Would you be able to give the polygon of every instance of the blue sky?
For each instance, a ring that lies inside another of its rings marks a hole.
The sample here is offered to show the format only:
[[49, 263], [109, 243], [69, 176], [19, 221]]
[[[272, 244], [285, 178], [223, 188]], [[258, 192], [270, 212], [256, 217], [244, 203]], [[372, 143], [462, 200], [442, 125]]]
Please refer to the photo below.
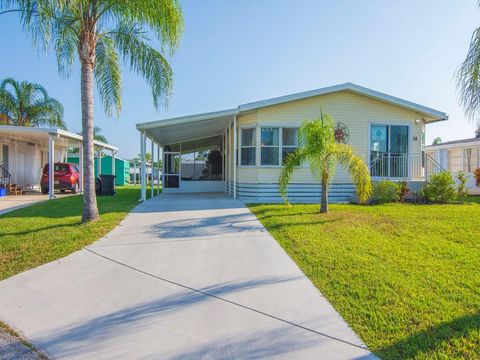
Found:
[[[472, 32], [480, 23], [480, 12], [474, 0], [424, 0], [420, 1], [348, 0], [329, 1], [307, 0], [244, 0], [240, 1], [210, 0], [184, 0], [185, 31], [182, 45], [171, 60], [175, 73], [174, 92], [167, 109], [155, 110], [149, 89], [143, 80], [125, 69], [124, 75], [123, 111], [118, 119], [107, 118], [97, 97], [95, 108], [95, 121], [103, 130], [110, 142], [120, 147], [120, 156], [131, 157], [139, 152], [139, 139], [134, 123], [174, 116], [231, 108], [243, 103], [336, 84], [349, 81], [447, 112], [450, 117], [450, 121], [427, 126], [427, 143], [439, 135], [444, 141], [474, 136], [474, 125], [466, 120], [458, 104], [454, 76], [455, 71], [465, 56]], [[68, 81], [59, 77], [53, 54], [37, 54], [27, 36], [20, 27], [16, 15], [0, 17], [0, 78], [9, 77], [36, 82], [45, 86], [51, 95], [64, 103], [66, 121], [70, 131], [79, 131], [81, 127], [79, 71], [77, 67]]]

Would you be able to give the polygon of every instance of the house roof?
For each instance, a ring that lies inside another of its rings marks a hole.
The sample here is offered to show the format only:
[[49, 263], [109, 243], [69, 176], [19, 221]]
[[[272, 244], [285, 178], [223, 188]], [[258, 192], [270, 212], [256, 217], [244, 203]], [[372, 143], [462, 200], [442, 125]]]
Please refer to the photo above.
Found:
[[435, 150], [445, 148], [450, 148], [468, 146], [480, 146], [480, 137], [476, 137], [474, 138], [462, 139], [451, 141], [449, 141], [434, 145], [430, 145], [425, 148], [428, 150]]
[[[237, 108], [165, 119], [154, 121], [135, 124], [138, 130], [145, 130], [149, 136], [156, 138], [161, 144], [170, 143], [167, 139], [174, 139], [177, 141], [183, 141], [195, 137], [200, 138], [213, 131], [213, 135], [221, 135], [228, 124], [234, 116], [267, 107], [313, 97], [342, 91], [346, 91], [358, 94], [410, 110], [417, 112], [423, 116], [423, 120], [427, 123], [446, 120], [448, 119], [448, 115], [443, 112], [409, 101], [383, 93], [351, 83], [351, 82], [288, 95], [239, 105]], [[202, 127], [193, 127], [188, 124], [202, 121]], [[162, 131], [157, 131], [162, 127]]]
[[[53, 128], [45, 128], [27, 127], [7, 125], [0, 125], [0, 135], [8, 138], [21, 140], [34, 142], [35, 141], [44, 142], [48, 141], [48, 136], [53, 135], [62, 140], [62, 146], [71, 146], [80, 144], [83, 139], [82, 135], [69, 132], [61, 129]], [[103, 149], [115, 151], [118, 151], [118, 147], [95, 140], [93, 145], [98, 149]]]

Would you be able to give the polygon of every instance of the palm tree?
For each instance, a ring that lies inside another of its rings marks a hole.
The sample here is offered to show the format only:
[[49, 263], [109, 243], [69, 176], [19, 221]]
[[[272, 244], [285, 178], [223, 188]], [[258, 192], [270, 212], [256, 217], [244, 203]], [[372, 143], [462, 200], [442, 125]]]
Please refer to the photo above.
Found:
[[[96, 126], [94, 126], [93, 131], [93, 139], [104, 143], [108, 143], [108, 141], [106, 137], [102, 134], [102, 131], [100, 127]], [[71, 153], [77, 153], [79, 152], [79, 148], [75, 148], [70, 150]], [[77, 132], [78, 135], [82, 135], [82, 132]]]
[[64, 109], [60, 102], [55, 99], [49, 97], [45, 88], [38, 84], [25, 81], [20, 82], [12, 78], [6, 78], [0, 84], [0, 123], [4, 125], [9, 125], [33, 127], [38, 127], [47, 126], [66, 129], [66, 126], [63, 120]]
[[363, 203], [367, 201], [371, 194], [371, 181], [368, 169], [362, 158], [354, 153], [353, 149], [349, 146], [344, 144], [335, 142], [333, 121], [329, 115], [322, 112], [320, 118], [312, 121], [305, 121], [299, 131], [299, 147], [293, 152], [289, 154], [281, 171], [279, 182], [280, 192], [286, 203], [288, 203], [287, 190], [288, 185], [295, 167], [306, 161], [309, 163], [312, 173], [321, 183], [321, 202], [320, 213], [328, 213], [328, 186], [334, 174], [335, 168], [338, 163], [345, 166], [352, 177], [356, 192], [360, 202]]
[[[457, 86], [459, 93], [460, 104], [463, 108], [467, 118], [473, 121], [477, 120], [477, 125], [480, 126], [480, 119], [478, 115], [480, 108], [480, 26], [474, 30], [471, 38], [469, 48], [465, 59], [456, 72]], [[480, 7], [480, 0], [479, 0], [478, 4]]]
[[171, 91], [173, 72], [166, 58], [150, 44], [150, 36], [154, 36], [160, 43], [162, 49], [169, 50], [170, 56], [178, 46], [183, 32], [183, 16], [178, 0], [12, 0], [3, 0], [3, 4], [11, 5], [15, 4], [19, 7], [8, 11], [20, 11], [23, 24], [31, 33], [35, 43], [46, 48], [51, 44], [55, 50], [60, 74], [68, 76], [77, 57], [80, 63], [83, 147], [84, 155], [84, 203], [82, 221], [86, 222], [99, 219], [95, 194], [93, 133], [94, 123], [93, 89], [95, 80], [98, 92], [106, 113], [110, 115], [118, 115], [121, 109], [122, 82], [120, 64], [121, 58], [128, 64], [131, 70], [144, 77], [151, 88], [155, 107], [161, 104], [166, 105], [166, 101]]

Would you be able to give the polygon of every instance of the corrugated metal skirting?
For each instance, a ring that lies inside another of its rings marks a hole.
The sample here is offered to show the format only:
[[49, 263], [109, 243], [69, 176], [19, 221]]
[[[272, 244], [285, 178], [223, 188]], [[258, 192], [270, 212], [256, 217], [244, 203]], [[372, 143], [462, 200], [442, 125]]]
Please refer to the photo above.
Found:
[[[283, 201], [278, 188], [278, 184], [274, 183], [270, 184], [266, 183], [257, 184], [253, 183], [237, 183], [237, 197], [241, 200], [247, 203], [278, 203]], [[321, 195], [321, 188], [320, 184], [314, 183], [312, 184], [290, 184], [288, 187], [288, 198], [290, 203], [319, 203]], [[328, 198], [330, 203], [347, 203], [356, 199], [354, 187], [352, 183], [332, 183], [329, 187], [329, 194]], [[233, 182], [229, 181], [228, 185], [231, 191], [233, 190]]]

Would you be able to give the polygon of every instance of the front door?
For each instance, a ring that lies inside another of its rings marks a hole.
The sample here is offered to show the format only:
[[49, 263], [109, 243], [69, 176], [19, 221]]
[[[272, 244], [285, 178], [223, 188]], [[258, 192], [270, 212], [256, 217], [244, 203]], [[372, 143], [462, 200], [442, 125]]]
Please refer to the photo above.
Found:
[[179, 188], [180, 184], [180, 168], [181, 156], [179, 152], [164, 152], [163, 171], [163, 188]]
[[370, 137], [370, 168], [372, 177], [397, 178], [408, 178], [408, 126], [404, 125], [372, 125]]

